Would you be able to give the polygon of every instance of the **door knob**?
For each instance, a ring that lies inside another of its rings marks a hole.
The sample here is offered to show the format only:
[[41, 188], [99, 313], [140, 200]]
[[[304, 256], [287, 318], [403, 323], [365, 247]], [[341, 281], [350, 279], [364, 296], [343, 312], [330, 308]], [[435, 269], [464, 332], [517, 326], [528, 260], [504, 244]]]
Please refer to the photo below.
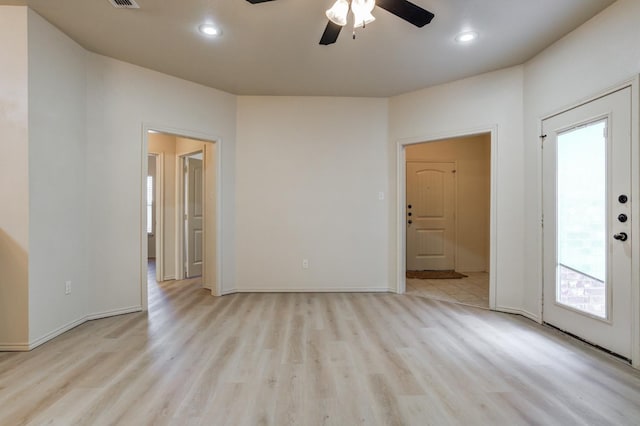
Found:
[[614, 239], [621, 241], [625, 241], [628, 239], [628, 235], [624, 232], [621, 232], [621, 233], [614, 235]]
[[627, 215], [625, 214], [619, 214], [618, 218], [619, 222], [625, 223], [628, 219]]
[[412, 220], [408, 220], [408, 223], [409, 225], [412, 224]]
[[622, 204], [625, 204], [628, 200], [628, 196], [623, 194], [618, 197], [618, 201]]

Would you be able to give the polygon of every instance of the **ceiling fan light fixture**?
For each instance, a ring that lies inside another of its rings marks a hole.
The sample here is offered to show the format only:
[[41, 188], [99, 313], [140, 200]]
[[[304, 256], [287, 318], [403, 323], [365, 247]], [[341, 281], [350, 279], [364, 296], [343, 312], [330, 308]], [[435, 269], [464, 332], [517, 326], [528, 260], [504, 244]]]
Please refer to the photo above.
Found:
[[371, 13], [375, 5], [375, 0], [352, 0], [351, 7], [352, 12], [354, 16], [354, 28], [358, 28], [363, 27], [368, 24], [374, 21], [375, 17]]
[[359, 28], [364, 27], [375, 20], [376, 19], [370, 12], [366, 12], [363, 14], [359, 14], [355, 12], [353, 12], [354, 16], [354, 28]]
[[326, 15], [329, 20], [337, 25], [341, 26], [345, 26], [347, 22], [347, 17], [349, 9], [349, 4], [347, 0], [336, 0], [332, 7], [326, 11]]

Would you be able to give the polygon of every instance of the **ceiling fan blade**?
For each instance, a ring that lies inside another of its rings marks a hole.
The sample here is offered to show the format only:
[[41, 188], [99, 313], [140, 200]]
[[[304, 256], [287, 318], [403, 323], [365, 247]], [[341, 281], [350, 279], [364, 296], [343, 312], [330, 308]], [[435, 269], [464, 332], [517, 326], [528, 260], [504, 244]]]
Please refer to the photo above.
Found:
[[342, 28], [342, 26], [336, 24], [329, 20], [325, 29], [323, 33], [319, 44], [323, 45], [327, 45], [335, 43]]
[[431, 22], [435, 15], [428, 11], [406, 0], [376, 0], [376, 5], [418, 27], [422, 27]]
[[274, 1], [272, 0], [247, 0], [248, 2], [252, 4], [256, 4], [270, 1]]

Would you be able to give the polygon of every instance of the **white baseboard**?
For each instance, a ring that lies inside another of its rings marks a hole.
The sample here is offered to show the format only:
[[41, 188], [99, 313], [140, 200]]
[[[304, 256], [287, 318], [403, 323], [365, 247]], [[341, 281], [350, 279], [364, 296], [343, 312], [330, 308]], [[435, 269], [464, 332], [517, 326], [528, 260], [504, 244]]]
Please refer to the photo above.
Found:
[[43, 344], [64, 333], [86, 322], [86, 317], [82, 317], [58, 328], [36, 339], [31, 341], [28, 346], [29, 351]]
[[6, 344], [0, 343], [0, 351], [29, 351], [80, 325], [88, 321], [126, 314], [142, 311], [142, 306], [136, 306], [100, 312], [87, 315], [60, 327], [28, 343]]
[[539, 316], [522, 309], [513, 308], [501, 306], [496, 306], [495, 310], [499, 312], [514, 314], [520, 315], [532, 320], [538, 323], [541, 323]]
[[131, 313], [140, 312], [143, 310], [141, 305], [131, 307], [118, 309], [107, 311], [91, 314], [85, 317], [86, 321], [95, 320], [110, 317], [127, 314]]
[[241, 293], [368, 293], [372, 292], [381, 293], [395, 292], [391, 289], [387, 288], [363, 288], [359, 287], [351, 288], [340, 287], [336, 288], [311, 288], [305, 287], [303, 288], [273, 288], [263, 289], [247, 288], [237, 289], [236, 292]]
[[238, 293], [239, 292], [235, 289], [228, 289], [230, 290], [225, 290], [221, 291], [220, 296], [222, 296], [232, 294]]
[[176, 279], [175, 275], [167, 275], [163, 277], [163, 281], [175, 280]]

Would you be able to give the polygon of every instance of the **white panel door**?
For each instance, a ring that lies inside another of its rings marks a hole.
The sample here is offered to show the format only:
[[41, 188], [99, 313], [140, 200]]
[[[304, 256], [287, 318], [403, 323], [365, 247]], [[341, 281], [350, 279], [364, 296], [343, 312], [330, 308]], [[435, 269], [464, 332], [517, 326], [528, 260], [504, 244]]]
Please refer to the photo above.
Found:
[[545, 322], [627, 358], [631, 358], [631, 202], [631, 108], [631, 89], [627, 88], [545, 120], [543, 126], [543, 190], [544, 293], [543, 318]]
[[407, 176], [407, 218], [407, 270], [455, 270], [455, 163], [407, 162], [406, 172]]
[[203, 211], [204, 207], [203, 198], [203, 160], [187, 157], [185, 158], [186, 164], [185, 189], [186, 198], [185, 207], [186, 251], [186, 277], [189, 278], [202, 275], [203, 253]]

